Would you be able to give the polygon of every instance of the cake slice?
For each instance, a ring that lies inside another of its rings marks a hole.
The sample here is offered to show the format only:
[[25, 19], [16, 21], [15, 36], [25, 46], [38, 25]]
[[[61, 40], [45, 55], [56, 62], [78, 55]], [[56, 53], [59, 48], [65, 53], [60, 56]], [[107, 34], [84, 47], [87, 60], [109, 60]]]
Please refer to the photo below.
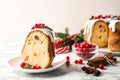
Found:
[[22, 61], [30, 65], [35, 66], [39, 66], [43, 69], [49, 67], [50, 67], [54, 57], [54, 53], [53, 42], [53, 37], [51, 32], [49, 32], [51, 31], [45, 28], [39, 29], [41, 28], [36, 28], [38, 29], [32, 29], [34, 30], [30, 31], [27, 37], [23, 48], [22, 51], [21, 55]]
[[107, 23], [103, 20], [97, 20], [99, 19], [95, 20], [89, 20], [86, 25], [85, 28], [84, 33], [84, 37], [86, 41], [90, 42], [99, 46], [100, 48], [103, 47], [107, 46], [108, 42], [108, 32], [109, 32]]

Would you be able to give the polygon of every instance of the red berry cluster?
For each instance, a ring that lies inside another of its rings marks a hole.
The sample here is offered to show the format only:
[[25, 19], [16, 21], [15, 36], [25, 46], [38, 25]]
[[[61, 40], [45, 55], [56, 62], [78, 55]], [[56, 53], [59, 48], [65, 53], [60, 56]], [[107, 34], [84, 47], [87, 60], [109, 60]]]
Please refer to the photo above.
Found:
[[35, 29], [38, 28], [46, 26], [44, 25], [46, 24], [42, 23], [37, 24], [37, 23], [30, 29]]
[[20, 67], [26, 69], [24, 68], [29, 69], [41, 69], [41, 66], [33, 66], [29, 65], [24, 62], [23, 61], [20, 65]]
[[96, 16], [92, 15], [90, 19], [108, 19], [108, 18], [120, 20], [120, 15], [118, 16], [107, 15], [103, 16], [104, 15], [98, 15]]
[[68, 56], [66, 56], [66, 65], [69, 66], [70, 64], [70, 57]]
[[74, 45], [73, 45], [76, 51], [82, 53], [80, 52], [84, 53], [82, 52], [89, 52], [87, 53], [94, 51], [96, 47], [95, 45], [87, 43], [88, 42], [85, 42], [81, 43], [74, 43]]
[[[83, 64], [83, 60], [82, 59], [76, 60], [78, 59], [74, 60], [74, 63], [77, 64]], [[66, 65], [69, 66], [70, 64], [70, 57], [68, 56], [66, 56]]]
[[111, 18], [111, 15], [107, 15], [103, 16], [103, 15], [94, 16], [92, 15], [90, 19], [102, 19]]
[[74, 63], [77, 64], [83, 64], [83, 60], [81, 59], [77, 60], [74, 60]]

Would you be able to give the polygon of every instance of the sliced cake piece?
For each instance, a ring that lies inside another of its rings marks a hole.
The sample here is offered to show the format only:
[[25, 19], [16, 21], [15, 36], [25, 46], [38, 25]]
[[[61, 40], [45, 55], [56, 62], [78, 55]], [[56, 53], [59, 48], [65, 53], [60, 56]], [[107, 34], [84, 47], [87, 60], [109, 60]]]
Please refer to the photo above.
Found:
[[23, 48], [22, 51], [21, 55], [22, 61], [30, 65], [35, 66], [39, 66], [43, 69], [44, 68], [50, 67], [54, 57], [54, 53], [53, 42], [53, 38], [52, 34], [49, 29], [43, 28], [42, 26], [42, 29], [36, 28], [38, 29], [32, 29], [34, 30], [30, 31], [27, 37]]
[[97, 20], [99, 19], [95, 20], [89, 20], [86, 25], [85, 28], [84, 33], [84, 37], [86, 41], [90, 42], [99, 46], [99, 47], [103, 47], [107, 46], [108, 42], [108, 33], [109, 31], [108, 26], [106, 22], [102, 20]]

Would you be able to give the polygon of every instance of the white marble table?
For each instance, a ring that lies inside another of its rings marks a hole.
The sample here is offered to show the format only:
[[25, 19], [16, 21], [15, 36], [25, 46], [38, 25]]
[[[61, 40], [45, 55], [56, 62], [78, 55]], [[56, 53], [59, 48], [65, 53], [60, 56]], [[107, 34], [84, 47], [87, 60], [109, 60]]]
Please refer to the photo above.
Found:
[[[17, 43], [13, 42], [0, 42], [0, 80], [120, 80], [120, 61], [118, 61], [118, 63], [116, 65], [112, 66], [113, 65], [106, 67], [106, 70], [102, 70], [102, 75], [98, 77], [91, 75], [93, 74], [88, 74], [84, 73], [81, 69], [82, 68], [80, 67], [84, 65], [75, 65], [74, 63], [71, 63], [70, 67], [67, 67], [65, 64], [61, 67], [53, 71], [48, 72], [44, 73], [40, 73], [34, 74], [20, 72], [16, 72], [8, 65], [8, 61], [12, 58], [20, 55], [21, 47], [21, 43], [15, 42]], [[72, 59], [78, 58], [73, 52], [71, 53], [64, 54], [64, 56], [68, 55], [72, 58], [74, 58]]]

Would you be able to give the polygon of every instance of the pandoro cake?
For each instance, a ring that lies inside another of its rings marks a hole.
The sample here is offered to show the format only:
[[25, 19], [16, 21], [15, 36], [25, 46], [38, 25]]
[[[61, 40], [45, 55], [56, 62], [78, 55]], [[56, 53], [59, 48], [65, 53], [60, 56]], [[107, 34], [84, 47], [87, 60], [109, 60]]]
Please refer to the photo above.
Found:
[[53, 35], [51, 29], [46, 26], [45, 25], [40, 23], [41, 24], [37, 24], [33, 27], [32, 28], [30, 32], [28, 34], [25, 41], [23, 48], [21, 52], [21, 57], [22, 61], [26, 63], [27, 64], [31, 65], [32, 66], [40, 66], [42, 69], [50, 67], [54, 57], [54, 53], [53, 40], [54, 42]]

